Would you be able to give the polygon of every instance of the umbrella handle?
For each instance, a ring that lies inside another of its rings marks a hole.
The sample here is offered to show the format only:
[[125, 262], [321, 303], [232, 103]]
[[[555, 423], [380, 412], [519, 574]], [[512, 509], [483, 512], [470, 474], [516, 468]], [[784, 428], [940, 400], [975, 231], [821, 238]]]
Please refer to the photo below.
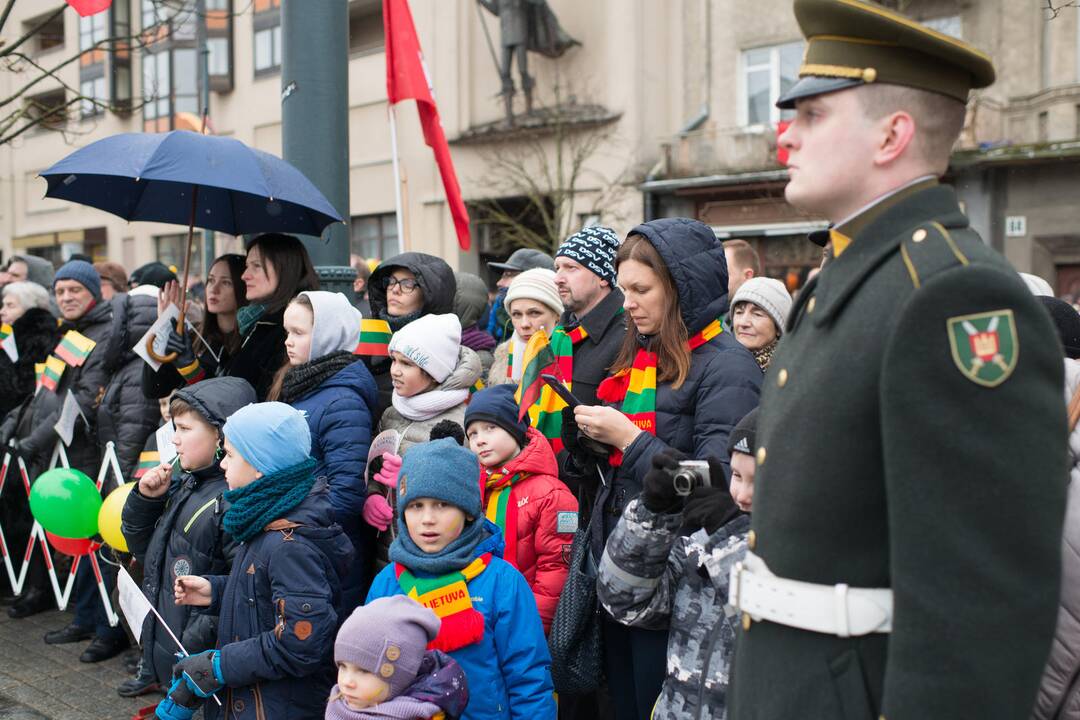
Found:
[[149, 337], [146, 342], [146, 350], [148, 355], [156, 361], [160, 363], [172, 363], [177, 357], [179, 355], [175, 352], [167, 353], [164, 355], [159, 355], [155, 350], [153, 346], [155, 337]]

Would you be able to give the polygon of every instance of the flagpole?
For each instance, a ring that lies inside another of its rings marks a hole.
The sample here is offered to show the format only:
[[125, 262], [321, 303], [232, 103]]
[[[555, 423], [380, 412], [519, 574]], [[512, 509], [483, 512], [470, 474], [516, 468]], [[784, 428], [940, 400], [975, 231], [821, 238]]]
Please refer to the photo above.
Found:
[[388, 113], [392, 151], [392, 162], [396, 209], [396, 218], [397, 236], [403, 248], [405, 240], [403, 222], [403, 209], [397, 139], [395, 106], [391, 103], [388, 107]]

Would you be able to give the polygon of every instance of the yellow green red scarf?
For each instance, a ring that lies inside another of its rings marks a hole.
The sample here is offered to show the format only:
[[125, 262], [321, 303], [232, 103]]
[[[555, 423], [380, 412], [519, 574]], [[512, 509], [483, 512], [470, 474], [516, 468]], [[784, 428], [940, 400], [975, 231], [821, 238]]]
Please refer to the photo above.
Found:
[[473, 608], [467, 583], [482, 573], [488, 566], [492, 557], [491, 553], [486, 553], [474, 559], [463, 570], [432, 578], [418, 578], [399, 563], [395, 563], [395, 572], [399, 585], [406, 595], [433, 611], [441, 620], [441, 627], [435, 639], [428, 644], [428, 649], [450, 652], [477, 642], [483, 638], [484, 620], [482, 614]]
[[[601, 383], [597, 392], [598, 400], [611, 403], [620, 403], [620, 409], [640, 430], [656, 436], [656, 376], [657, 354], [640, 347], [636, 354], [631, 368], [621, 370]], [[687, 350], [692, 351], [724, 332], [720, 319], [716, 319], [701, 331], [687, 340]], [[615, 449], [609, 456], [609, 464], [613, 467], [620, 466], [624, 455], [620, 449]]]
[[503, 531], [505, 546], [504, 559], [517, 568], [517, 503], [513, 486], [525, 476], [521, 472], [510, 476], [500, 472], [489, 473], [485, 470], [485, 487], [488, 493], [485, 516]]
[[[548, 387], [544, 386], [537, 401], [530, 406], [528, 412], [531, 425], [542, 433], [556, 454], [564, 448], [561, 438], [562, 410], [567, 404]], [[560, 324], [554, 330], [550, 339], [550, 347], [556, 359], [560, 377], [567, 389], [571, 389], [573, 373], [573, 356], [574, 348], [589, 335], [582, 324], [568, 331]]]

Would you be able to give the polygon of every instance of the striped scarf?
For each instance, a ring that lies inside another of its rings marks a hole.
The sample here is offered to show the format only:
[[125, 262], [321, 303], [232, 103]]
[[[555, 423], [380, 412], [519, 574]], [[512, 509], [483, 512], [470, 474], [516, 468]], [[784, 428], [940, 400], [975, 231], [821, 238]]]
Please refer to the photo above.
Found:
[[485, 516], [503, 531], [505, 545], [504, 558], [517, 568], [517, 501], [513, 486], [525, 476], [520, 473], [509, 476], [504, 472], [488, 473], [485, 469], [485, 487], [488, 494]]
[[395, 575], [401, 588], [407, 596], [433, 611], [441, 619], [441, 626], [435, 639], [428, 644], [428, 649], [450, 652], [475, 643], [483, 638], [484, 626], [484, 616], [473, 607], [467, 583], [487, 569], [492, 557], [491, 553], [485, 553], [475, 559], [462, 570], [431, 578], [417, 577], [399, 563], [395, 563]]
[[[599, 400], [611, 403], [620, 403], [620, 410], [642, 431], [656, 436], [656, 376], [657, 354], [642, 347], [637, 350], [631, 369], [624, 368], [602, 382], [598, 388], [597, 395]], [[723, 332], [721, 320], [716, 319], [700, 332], [687, 340], [687, 349], [691, 352]], [[622, 464], [623, 451], [615, 448], [609, 456], [609, 463], [613, 468]]]
[[[561, 438], [562, 416], [562, 409], [566, 407], [566, 403], [548, 387], [542, 387], [540, 398], [528, 409], [530, 425], [536, 428], [546, 438], [556, 454], [564, 448]], [[589, 336], [583, 325], [579, 325], [568, 331], [561, 325], [557, 325], [550, 339], [550, 345], [558, 366], [560, 376], [567, 389], [572, 389], [573, 365], [573, 353], [578, 344]]]

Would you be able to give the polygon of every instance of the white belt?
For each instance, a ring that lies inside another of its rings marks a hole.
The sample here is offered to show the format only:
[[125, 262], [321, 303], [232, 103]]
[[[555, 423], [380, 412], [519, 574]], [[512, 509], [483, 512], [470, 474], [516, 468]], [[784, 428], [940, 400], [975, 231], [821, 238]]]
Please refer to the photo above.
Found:
[[749, 551], [743, 561], [731, 569], [729, 596], [734, 607], [756, 621], [764, 620], [805, 630], [844, 637], [891, 632], [893, 597], [891, 589], [852, 588], [845, 584], [825, 585], [780, 578], [770, 572], [763, 560]]

